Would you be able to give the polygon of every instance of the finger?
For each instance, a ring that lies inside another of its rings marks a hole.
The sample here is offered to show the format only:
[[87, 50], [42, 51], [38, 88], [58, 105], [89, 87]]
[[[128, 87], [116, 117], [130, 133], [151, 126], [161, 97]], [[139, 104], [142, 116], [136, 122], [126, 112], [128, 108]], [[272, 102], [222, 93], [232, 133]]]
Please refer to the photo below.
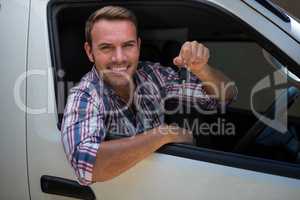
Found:
[[188, 136], [187, 134], [186, 141], [183, 143], [189, 144], [193, 144], [194, 143], [193, 138], [193, 137], [190, 133]]
[[184, 134], [188, 135], [192, 135], [192, 131], [188, 129], [184, 128], [181, 128], [181, 132]]
[[200, 48], [201, 54], [201, 60], [205, 59], [204, 58], [205, 50], [205, 46], [201, 44]]
[[192, 48], [191, 63], [192, 63], [196, 62], [198, 57], [197, 58], [197, 54], [199, 47], [199, 43], [195, 41], [193, 41], [191, 46], [192, 46], [191, 50]]
[[203, 62], [207, 63], [208, 61], [208, 57], [209, 51], [205, 46], [203, 53]]
[[186, 42], [182, 47], [181, 52], [181, 58], [182, 58], [184, 63], [186, 64], [190, 62], [191, 54], [191, 44], [190, 42]]
[[205, 48], [204, 57], [205, 55], [206, 60], [208, 60], [210, 56], [210, 53], [208, 48]]
[[183, 66], [184, 64], [183, 60], [182, 60], [181, 56], [178, 56], [174, 58], [173, 61], [174, 65], [179, 66]]
[[201, 60], [202, 56], [202, 50], [200, 46], [197, 50], [197, 59], [200, 60]]

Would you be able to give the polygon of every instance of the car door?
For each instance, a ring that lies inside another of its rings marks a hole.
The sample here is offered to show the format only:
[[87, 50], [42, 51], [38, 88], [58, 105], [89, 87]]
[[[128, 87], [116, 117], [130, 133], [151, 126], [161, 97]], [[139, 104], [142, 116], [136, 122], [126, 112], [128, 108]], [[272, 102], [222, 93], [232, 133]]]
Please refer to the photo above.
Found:
[[[59, 113], [63, 108], [59, 102], [64, 100], [66, 82], [63, 78], [65, 74], [63, 56], [72, 55], [74, 49], [63, 42], [66, 40], [59, 40], [60, 29], [56, 26], [56, 14], [63, 13], [65, 17], [69, 15], [80, 16], [85, 9], [89, 11], [110, 3], [110, 2], [88, 1], [49, 1], [31, 0], [28, 50], [27, 101], [27, 151], [29, 182], [31, 199], [66, 199], [70, 198], [95, 199], [222, 199], [298, 199], [300, 195], [300, 171], [299, 166], [285, 163], [208, 148], [185, 145], [181, 144], [165, 146], [123, 174], [109, 181], [96, 183], [86, 187], [77, 184], [75, 175], [65, 156], [60, 139], [59, 122]], [[232, 1], [211, 0], [209, 1], [146, 1], [112, 2], [131, 7], [139, 12], [141, 17], [143, 12], [158, 9], [158, 13], [166, 17], [159, 8], [170, 11], [172, 6], [180, 11], [181, 7], [187, 7], [196, 12], [201, 8], [202, 13], [207, 8], [218, 14], [233, 17], [236, 23], [243, 23], [263, 39], [262, 45], [269, 45], [274, 46], [272, 53], [284, 54], [285, 58], [299, 65], [300, 59], [296, 52], [300, 52], [300, 45], [273, 23], [239, 0]], [[71, 31], [69, 37], [76, 37], [76, 33]], [[62, 29], [68, 29], [68, 20]], [[65, 44], [67, 48], [64, 52], [61, 44]], [[70, 57], [77, 62], [77, 56]], [[77, 12], [72, 12], [74, 8]]]
[[25, 112], [26, 104], [23, 103], [26, 98], [26, 88], [24, 84], [26, 69], [27, 65], [26, 61], [27, 47], [27, 33], [29, 21], [29, 1], [25, 0], [19, 1], [12, 1], [0, 0], [0, 16], [1, 36], [0, 41], [1, 45], [0, 56], [0, 72], [1, 76], [0, 80], [1, 88], [1, 102], [0, 109], [2, 113], [0, 123], [1, 130], [0, 139], [0, 156], [1, 160], [0, 169], [1, 182], [0, 191], [0, 199], [22, 199], [27, 200], [30, 198], [29, 194], [26, 156], [26, 125]]

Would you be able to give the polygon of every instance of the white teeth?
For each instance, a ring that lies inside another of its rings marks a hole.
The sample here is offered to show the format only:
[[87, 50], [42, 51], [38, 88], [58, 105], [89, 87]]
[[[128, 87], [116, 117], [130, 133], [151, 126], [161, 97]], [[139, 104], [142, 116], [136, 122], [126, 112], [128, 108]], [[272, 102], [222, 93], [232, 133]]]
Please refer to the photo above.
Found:
[[127, 67], [122, 67], [120, 68], [112, 68], [112, 71], [120, 72], [128, 70], [127, 69]]

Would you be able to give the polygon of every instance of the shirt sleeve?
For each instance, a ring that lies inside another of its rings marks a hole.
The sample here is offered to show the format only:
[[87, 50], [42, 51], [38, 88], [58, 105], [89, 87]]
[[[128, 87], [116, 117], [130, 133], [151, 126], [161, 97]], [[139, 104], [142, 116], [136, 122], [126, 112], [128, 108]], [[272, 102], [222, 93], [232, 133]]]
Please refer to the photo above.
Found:
[[219, 103], [217, 99], [214, 96], [208, 95], [203, 87], [202, 82], [195, 75], [188, 71], [187, 72], [187, 78], [183, 84], [182, 80], [179, 76], [179, 73], [170, 67], [166, 67], [162, 66], [157, 62], [154, 66], [154, 70], [157, 77], [159, 77], [160, 82], [165, 89], [166, 94], [166, 98], [175, 98], [180, 99], [186, 102], [190, 103], [190, 105], [195, 105], [199, 106], [204, 110], [213, 110], [217, 108]]
[[62, 135], [62, 141], [66, 155], [73, 168], [78, 179], [80, 184], [84, 185], [88, 185], [92, 183], [92, 172], [94, 164], [96, 159], [96, 155], [101, 142], [104, 138], [106, 133], [104, 127], [104, 108], [100, 103], [96, 104], [92, 97], [86, 93], [82, 91], [75, 91], [69, 95], [67, 103], [65, 108], [61, 131]]

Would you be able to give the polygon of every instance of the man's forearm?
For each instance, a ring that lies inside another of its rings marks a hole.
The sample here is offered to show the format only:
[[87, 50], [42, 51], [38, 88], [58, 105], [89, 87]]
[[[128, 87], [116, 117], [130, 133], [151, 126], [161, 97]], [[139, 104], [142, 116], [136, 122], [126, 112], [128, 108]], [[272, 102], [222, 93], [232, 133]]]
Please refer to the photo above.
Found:
[[204, 88], [208, 94], [213, 95], [215, 95], [220, 100], [230, 101], [231, 99], [235, 97], [236, 93], [236, 91], [235, 84], [225, 75], [220, 71], [211, 67], [207, 64], [205, 66], [197, 68], [196, 69], [200, 69], [199, 70], [195, 70], [195, 68], [192, 72], [203, 82], [204, 82]]
[[136, 136], [132, 138], [125, 138], [121, 139], [102, 142], [98, 151], [93, 171], [93, 182], [101, 181], [105, 181], [119, 175], [123, 172], [135, 165], [138, 162], [142, 160], [148, 156], [156, 150], [162, 146], [167, 143], [172, 142], [172, 138], [168, 135], [159, 133], [157, 128]]

